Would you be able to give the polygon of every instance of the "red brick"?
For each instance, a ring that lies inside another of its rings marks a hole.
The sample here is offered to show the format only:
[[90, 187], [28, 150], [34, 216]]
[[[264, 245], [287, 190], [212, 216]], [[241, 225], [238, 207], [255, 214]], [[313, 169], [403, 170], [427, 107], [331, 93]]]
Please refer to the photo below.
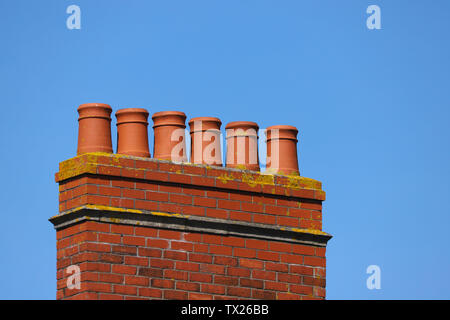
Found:
[[280, 207], [267, 205], [265, 206], [265, 210], [264, 212], [268, 214], [283, 215], [283, 216], [287, 215], [288, 209], [284, 207]]
[[196, 283], [186, 282], [176, 282], [176, 288], [177, 290], [192, 291], [199, 291], [200, 289], [200, 284]]
[[214, 283], [219, 284], [221, 284], [229, 286], [237, 286], [239, 283], [239, 278], [237, 277], [233, 277], [216, 275], [214, 277]]
[[183, 211], [183, 206], [177, 204], [159, 203], [159, 209], [160, 211], [175, 214], [181, 214]]
[[201, 216], [205, 216], [205, 209], [204, 207], [188, 206], [183, 206], [182, 209], [182, 214], [191, 215]]
[[159, 232], [158, 234], [160, 238], [171, 239], [180, 240], [181, 238], [181, 233], [177, 231], [165, 230], [159, 230]]
[[220, 236], [208, 234], [204, 234], [202, 239], [204, 243], [213, 244], [221, 244], [222, 241], [222, 237]]
[[297, 275], [288, 274], [282, 273], [278, 273], [278, 281], [281, 282], [285, 282], [297, 284], [301, 284], [301, 276]]
[[145, 197], [146, 200], [158, 201], [163, 202], [167, 202], [169, 198], [169, 194], [167, 193], [157, 192], [151, 191], [147, 191]]
[[212, 300], [213, 298], [213, 296], [212, 295], [197, 293], [189, 292], [189, 300]]
[[280, 259], [281, 257], [281, 262], [283, 262], [293, 264], [303, 264], [303, 257], [299, 255], [289, 254], [281, 254]]
[[256, 280], [244, 278], [240, 278], [240, 286], [243, 287], [247, 287], [258, 288], [262, 289], [263, 287], [263, 281], [261, 280]]
[[310, 203], [302, 202], [300, 206], [301, 208], [305, 209], [318, 210], [322, 210], [322, 205], [319, 203]]
[[197, 262], [208, 263], [212, 263], [212, 257], [211, 255], [207, 255], [194, 253], [190, 253], [189, 256], [189, 261]]
[[133, 181], [121, 180], [114, 179], [111, 183], [112, 183], [112, 186], [117, 187], [129, 188], [131, 189], [135, 188], [135, 183]]
[[135, 208], [138, 209], [150, 211], [154, 211], [158, 210], [158, 203], [154, 201], [135, 200]]
[[145, 277], [135, 276], [125, 276], [125, 284], [129, 285], [144, 286], [148, 286], [149, 284], [149, 278]]
[[121, 242], [121, 237], [120, 235], [104, 234], [99, 234], [98, 237], [98, 241], [101, 242], [113, 243], [120, 244]]
[[287, 226], [297, 228], [300, 226], [300, 223], [298, 218], [282, 217], [277, 217], [277, 224], [283, 226]]
[[262, 251], [258, 251], [257, 254], [258, 259], [267, 260], [275, 261], [279, 261], [280, 258], [278, 253], [272, 252]]
[[[100, 263], [101, 262], [112, 263], [120, 264], [123, 263], [124, 257], [119, 255], [105, 254], [101, 254], [99, 258]], [[77, 262], [72, 262], [75, 263]]]
[[193, 245], [192, 243], [175, 241], [171, 241], [171, 249], [178, 250], [188, 251], [192, 251], [193, 249]]
[[290, 268], [289, 272], [291, 273], [305, 275], [311, 275], [311, 277], [314, 273], [314, 268], [305, 266], [295, 265], [291, 265]]
[[224, 265], [206, 264], [201, 264], [200, 269], [201, 273], [202, 272], [217, 274], [225, 274], [225, 267]]
[[220, 285], [206, 284], [202, 284], [201, 287], [201, 291], [204, 292], [214, 294], [225, 294], [225, 286]]
[[227, 295], [233, 296], [246, 297], [251, 297], [251, 289], [249, 288], [231, 287], [230, 286], [227, 290]]
[[235, 258], [220, 256], [215, 256], [214, 258], [214, 262], [215, 264], [226, 265], [233, 266], [237, 266], [237, 259]]
[[190, 196], [174, 194], [170, 194], [169, 198], [170, 200], [168, 201], [181, 204], [192, 204], [192, 197]]
[[291, 292], [304, 295], [312, 295], [313, 293], [313, 287], [298, 285], [291, 284], [290, 287], [290, 292]]
[[177, 260], [187, 260], [187, 253], [183, 252], [175, 251], [165, 251], [164, 254], [164, 258], [168, 259]]
[[139, 288], [139, 296], [152, 297], [157, 298], [161, 298], [162, 296], [162, 292], [160, 289], [148, 288]]
[[305, 256], [304, 259], [304, 264], [307, 265], [313, 266], [324, 267], [326, 266], [326, 263], [325, 258], [315, 257], [311, 257]]
[[230, 219], [235, 220], [251, 222], [252, 220], [252, 215], [253, 214], [244, 212], [236, 211], [230, 211], [229, 214]]
[[192, 176], [191, 182], [193, 185], [202, 186], [207, 186], [214, 187], [215, 185], [215, 179], [213, 178], [206, 177]]
[[163, 277], [163, 271], [162, 269], [150, 268], [140, 268], [138, 274], [140, 276], [155, 278], [153, 277], [159, 277], [159, 278]]
[[137, 288], [132, 286], [119, 285], [115, 285], [113, 290], [115, 294], [116, 293], [126, 295], [137, 295]]
[[229, 194], [228, 192], [214, 191], [207, 191], [207, 197], [212, 198], [229, 199]]
[[164, 277], [170, 279], [184, 280], [188, 280], [188, 277], [189, 273], [185, 271], [181, 271], [169, 269], [165, 269], [167, 270], [164, 270]]
[[259, 249], [264, 250], [268, 250], [268, 241], [262, 240], [250, 239], [246, 239], [246, 248]]
[[227, 275], [232, 276], [249, 277], [251, 272], [249, 269], [245, 268], [232, 267], [228, 267], [227, 270]]
[[175, 263], [173, 261], [165, 259], [151, 258], [150, 261], [150, 266], [156, 268], [170, 269], [174, 268]]
[[126, 274], [135, 275], [137, 271], [137, 268], [132, 266], [118, 265], [112, 265], [112, 271], [113, 273], [122, 274]]
[[205, 191], [201, 189], [185, 187], [184, 186], [182, 191], [184, 193], [182, 194], [191, 195], [204, 197], [206, 191]]
[[177, 261], [176, 264], [176, 269], [190, 271], [198, 271], [199, 269], [199, 264], [197, 263], [187, 262], [181, 261]]
[[100, 195], [111, 196], [120, 197], [121, 195], [121, 189], [119, 188], [102, 186], [98, 186], [98, 191]]
[[287, 252], [288, 253], [292, 252], [292, 244], [288, 243], [278, 242], [271, 241], [270, 243], [269, 241], [269, 247], [271, 251], [283, 252]]
[[125, 234], [130, 235], [134, 234], [134, 230], [133, 226], [129, 226], [112, 224], [111, 227], [111, 232], [114, 233]]
[[224, 200], [218, 200], [218, 205], [217, 203], [218, 208], [233, 210], [240, 210], [241, 204], [242, 203], [238, 201]]
[[85, 286], [86, 290], [91, 291], [98, 292], [111, 293], [112, 291], [111, 284], [104, 283], [86, 282], [83, 285]]
[[202, 282], [211, 283], [212, 281], [212, 276], [208, 274], [200, 273], [191, 273], [189, 277], [189, 280], [192, 282]]
[[252, 291], [252, 298], [266, 300], [272, 300], [276, 299], [276, 293], [272, 291], [257, 290], [255, 289], [253, 290]]
[[170, 289], [174, 288], [174, 282], [173, 280], [161, 279], [151, 279], [151, 286], [153, 287], [166, 288], [170, 288]]
[[159, 185], [159, 190], [160, 192], [175, 193], [182, 194], [182, 188], [178, 186], [177, 186]]
[[153, 237], [157, 237], [158, 230], [156, 229], [141, 227], [135, 227], [135, 235], [138, 236]]
[[271, 280], [276, 280], [276, 273], [274, 272], [258, 270], [253, 270], [252, 273], [252, 278], [256, 279]]
[[175, 174], [169, 174], [169, 179], [168, 181], [176, 183], [185, 184], [190, 184], [191, 182], [191, 176], [178, 173], [173, 173]]
[[147, 266], [149, 265], [149, 263], [148, 258], [138, 257], [125, 256], [125, 261], [124, 261], [126, 265]]
[[254, 269], [263, 269], [263, 263], [262, 261], [250, 259], [240, 258], [239, 261], [239, 266]]
[[197, 242], [201, 242], [202, 240], [202, 234], [200, 233], [186, 233], [184, 234], [184, 238], [186, 241]]
[[166, 240], [154, 239], [147, 239], [147, 247], [153, 247], [165, 249], [168, 248], [169, 244], [170, 243]]
[[175, 300], [186, 300], [188, 296], [188, 293], [186, 292], [170, 290], [165, 290], [164, 293], [164, 299]]
[[232, 255], [232, 247], [226, 246], [210, 245], [210, 250], [208, 251], [212, 254], [223, 255]]
[[206, 208], [206, 216], [214, 218], [225, 219], [229, 218], [228, 217], [228, 211], [220, 209]]
[[266, 281], [264, 282], [265, 288], [265, 289], [269, 290], [280, 291], [288, 291], [288, 284], [279, 282]]
[[217, 200], [215, 199], [198, 197], [194, 197], [194, 204], [195, 206], [210, 207], [215, 208]]
[[115, 245], [117, 246], [112, 246], [112, 252], [122, 254], [127, 254], [136, 255], [137, 251], [137, 248], [135, 247], [124, 246], [120, 245]]
[[254, 214], [253, 217], [253, 222], [257, 223], [272, 224], [276, 224], [276, 217], [271, 215], [259, 214]]
[[301, 300], [302, 296], [296, 294], [288, 293], [277, 292], [277, 300]]
[[241, 205], [242, 205], [242, 209], [243, 211], [254, 212], [264, 212], [264, 210], [263, 205], [259, 204], [252, 203], [248, 203], [242, 202]]
[[125, 236], [123, 238], [123, 244], [127, 245], [144, 246], [145, 244], [145, 238], [143, 237]]
[[208, 253], [209, 251], [209, 245], [205, 244], [201, 244], [198, 243], [194, 244], [194, 251], [197, 252], [204, 253]]
[[194, 165], [183, 164], [183, 172], [187, 174], [193, 174], [197, 175], [204, 176], [206, 172], [206, 169], [203, 167], [198, 166]]
[[292, 247], [292, 252], [295, 253], [305, 255], [314, 255], [315, 253], [315, 248], [311, 246], [307, 246], [303, 245], [293, 244]]
[[99, 300], [122, 300], [125, 298], [122, 295], [118, 294], [110, 294], [100, 293], [99, 296]]
[[144, 170], [140, 170], [128, 168], [122, 168], [122, 172], [121, 172], [123, 177], [132, 178], [144, 179], [145, 177], [145, 172]]
[[225, 236], [227, 237], [223, 237], [223, 244], [235, 247], [244, 247], [245, 245], [245, 241], [247, 241], [243, 238], [234, 237], [230, 236]]

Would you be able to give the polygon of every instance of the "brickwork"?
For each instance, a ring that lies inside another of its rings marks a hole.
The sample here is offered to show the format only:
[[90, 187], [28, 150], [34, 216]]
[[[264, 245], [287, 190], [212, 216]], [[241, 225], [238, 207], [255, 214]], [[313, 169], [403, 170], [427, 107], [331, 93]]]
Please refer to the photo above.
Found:
[[[154, 159], [98, 153], [88, 153], [62, 162], [55, 178], [60, 187], [60, 213], [50, 219], [57, 231], [57, 299], [305, 299], [325, 299], [326, 243], [332, 236], [322, 231], [322, 202], [326, 198], [319, 181], [296, 176], [267, 175], [256, 172], [189, 164], [178, 164]], [[67, 267], [77, 265], [81, 272], [81, 289], [67, 288]]]

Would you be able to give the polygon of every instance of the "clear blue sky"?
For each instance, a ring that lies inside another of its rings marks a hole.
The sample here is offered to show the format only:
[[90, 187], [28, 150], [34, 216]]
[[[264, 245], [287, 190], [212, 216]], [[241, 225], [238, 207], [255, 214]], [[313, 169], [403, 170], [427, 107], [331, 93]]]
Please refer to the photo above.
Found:
[[[449, 248], [450, 206], [449, 140], [450, 136], [450, 1], [385, 1], [286, 0], [94, 1], [33, 1], [1, 0], [0, 5], [0, 88], [1, 96], [0, 139], [2, 178], [0, 186], [1, 212], [0, 299], [54, 299], [56, 294], [56, 241], [53, 226], [47, 219], [58, 212], [58, 188], [53, 179], [59, 162], [75, 155], [77, 140], [77, 105], [88, 102], [106, 102], [116, 110], [122, 107], [145, 107], [151, 113], [171, 109], [184, 111], [188, 116], [217, 116], [225, 123], [238, 120], [256, 121], [262, 128], [280, 123], [299, 127], [299, 160], [302, 175], [322, 181], [327, 197], [324, 207], [324, 230], [334, 235], [327, 249], [327, 297], [331, 299], [450, 299], [450, 252]], [[368, 290], [366, 268], [373, 263], [381, 267], [381, 290]], [[81, 7], [81, 30], [68, 30], [66, 9], [71, 3]], [[366, 9], [371, 3], [381, 7], [381, 30], [368, 30]]]

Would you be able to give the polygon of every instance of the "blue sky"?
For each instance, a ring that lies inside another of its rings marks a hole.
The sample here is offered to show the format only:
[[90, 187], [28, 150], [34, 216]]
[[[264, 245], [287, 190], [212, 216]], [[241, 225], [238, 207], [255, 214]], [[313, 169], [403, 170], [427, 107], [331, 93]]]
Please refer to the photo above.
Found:
[[[2, 180], [0, 191], [2, 210], [0, 299], [54, 299], [56, 294], [56, 248], [55, 231], [47, 219], [58, 212], [58, 188], [53, 179], [59, 162], [75, 155], [77, 140], [77, 105], [88, 102], [108, 103], [116, 110], [123, 107], [144, 107], [151, 113], [172, 109], [184, 111], [188, 117], [217, 116], [225, 124], [231, 121], [255, 121], [263, 128], [277, 124], [295, 125], [299, 130], [299, 162], [302, 175], [322, 181], [327, 197], [324, 207], [324, 230], [334, 235], [327, 249], [327, 299], [450, 299], [450, 261], [448, 232], [450, 224], [450, 154], [449, 149], [450, 127], [450, 2], [444, 0], [384, 1], [342, 0], [275, 1], [271, 0], [109, 1], [33, 1], [1, 0], [0, 5], [0, 86], [1, 98], [0, 137]], [[81, 7], [81, 30], [68, 30], [66, 8], [73, 3]], [[371, 3], [381, 7], [381, 30], [368, 30], [366, 9]], [[381, 267], [381, 290], [368, 290], [366, 268], [374, 264]]]

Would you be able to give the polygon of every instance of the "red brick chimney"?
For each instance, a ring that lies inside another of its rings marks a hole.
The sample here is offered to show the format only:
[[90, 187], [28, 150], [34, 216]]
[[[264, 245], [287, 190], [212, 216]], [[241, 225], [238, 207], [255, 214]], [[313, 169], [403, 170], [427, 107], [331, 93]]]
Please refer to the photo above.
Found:
[[[59, 185], [59, 213], [50, 219], [57, 232], [57, 299], [325, 299], [326, 245], [331, 236], [322, 231], [322, 204], [325, 194], [319, 181], [295, 175], [286, 176], [204, 164], [178, 163], [146, 157], [107, 153], [109, 141], [103, 142], [104, 146], [84, 140], [78, 144], [99, 146], [101, 152], [79, 152], [78, 156], [60, 163], [56, 181]], [[109, 137], [111, 132], [85, 133], [86, 130], [110, 130], [110, 125], [81, 128], [83, 140], [94, 136]], [[166, 136], [167, 146], [172, 137]], [[85, 104], [82, 111], [87, 113]]]

